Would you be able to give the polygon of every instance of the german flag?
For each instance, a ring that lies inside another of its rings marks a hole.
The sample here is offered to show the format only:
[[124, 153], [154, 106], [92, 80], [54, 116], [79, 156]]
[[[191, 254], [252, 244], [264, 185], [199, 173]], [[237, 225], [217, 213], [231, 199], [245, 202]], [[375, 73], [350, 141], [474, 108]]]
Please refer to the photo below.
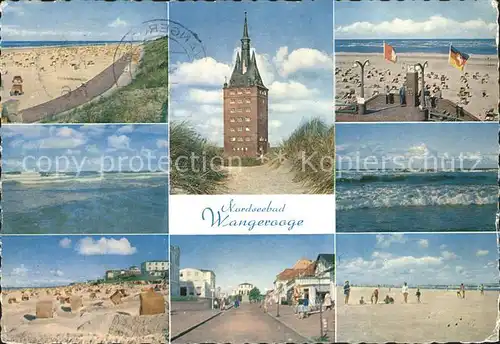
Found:
[[469, 55], [461, 52], [456, 49], [451, 45], [450, 44], [449, 59], [449, 64], [463, 72], [466, 63], [467, 61], [470, 57]]

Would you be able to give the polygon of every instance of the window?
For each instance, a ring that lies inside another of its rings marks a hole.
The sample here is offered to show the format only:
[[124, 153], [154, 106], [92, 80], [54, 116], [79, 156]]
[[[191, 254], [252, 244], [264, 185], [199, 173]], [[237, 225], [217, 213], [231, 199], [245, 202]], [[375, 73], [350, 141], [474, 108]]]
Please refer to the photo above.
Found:
[[242, 99], [238, 99], [237, 102], [238, 104], [242, 104], [243, 102], [243, 100]]
[[238, 117], [237, 120], [237, 122], [241, 123], [242, 121], [243, 123], [243, 118], [242, 117]]
[[230, 122], [233, 123], [235, 122], [235, 118], [230, 118]]
[[234, 91], [230, 91], [229, 94], [231, 95], [235, 95], [235, 92]]
[[230, 140], [231, 141], [233, 142], [237, 140], [236, 139], [235, 137], [231, 137]]
[[242, 132], [243, 131], [243, 127], [238, 127], [237, 131], [238, 129], [238, 132]]
[[234, 113], [235, 112], [235, 108], [231, 108], [230, 111], [230, 113]]
[[248, 113], [251, 112], [251, 108], [246, 108], [245, 111], [246, 112]]
[[235, 102], [235, 100], [234, 99], [230, 99], [230, 104], [234, 104]]
[[242, 90], [239, 90], [238, 89], [237, 94], [241, 95], [243, 93]]
[[263, 100], [262, 98], [261, 103], [264, 104], [265, 102], [264, 98]]
[[248, 87], [245, 91], [245, 94], [251, 94], [251, 91]]
[[248, 99], [245, 99], [245, 103], [249, 104], [251, 102], [250, 99], [246, 98]]
[[245, 137], [245, 141], [248, 142], [252, 141], [251, 140], [251, 138], [249, 137]]
[[250, 117], [245, 117], [245, 122], [250, 122], [251, 121]]
[[248, 147], [244, 147], [244, 150], [247, 151], [248, 151]]
[[243, 137], [238, 137], [238, 141], [237, 139], [238, 142], [243, 142]]
[[235, 129], [234, 128], [230, 128], [230, 132], [235, 132]]
[[243, 112], [243, 109], [242, 108], [238, 108], [237, 112], [239, 113]]
[[249, 126], [248, 128], [247, 126], [245, 129], [246, 132], [249, 132], [250, 130]]

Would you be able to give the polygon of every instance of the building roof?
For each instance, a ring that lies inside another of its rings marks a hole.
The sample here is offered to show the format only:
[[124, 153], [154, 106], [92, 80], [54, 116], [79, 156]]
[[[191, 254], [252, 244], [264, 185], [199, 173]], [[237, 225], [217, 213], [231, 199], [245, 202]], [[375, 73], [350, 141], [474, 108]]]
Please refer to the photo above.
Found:
[[253, 284], [246, 282], [239, 284], [239, 286], [244, 285], [253, 285]]
[[303, 259], [299, 259], [295, 264], [292, 269], [304, 269], [308, 267], [313, 261], [308, 259], [302, 258]]
[[323, 260], [332, 264], [335, 258], [335, 255], [333, 254], [319, 254], [316, 261]]
[[[260, 86], [265, 88], [257, 66], [255, 55], [255, 51], [251, 53], [250, 42], [251, 41], [249, 37], [248, 30], [247, 16], [245, 11], [245, 15], [243, 31], [243, 36], [241, 40], [241, 52], [237, 52], [235, 64], [229, 83], [229, 87], [241, 87]], [[223, 87], [228, 87], [227, 82]]]
[[288, 268], [284, 270], [276, 276], [276, 279], [283, 281], [290, 280], [301, 277], [309, 276], [313, 276], [315, 271], [316, 266], [316, 262], [310, 260], [302, 259], [295, 264], [293, 268]]

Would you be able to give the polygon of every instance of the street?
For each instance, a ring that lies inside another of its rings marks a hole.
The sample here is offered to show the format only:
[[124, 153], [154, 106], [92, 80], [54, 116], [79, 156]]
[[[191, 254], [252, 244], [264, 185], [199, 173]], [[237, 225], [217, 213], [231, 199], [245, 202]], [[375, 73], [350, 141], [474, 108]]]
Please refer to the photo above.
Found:
[[[175, 343], [189, 343], [212, 342], [219, 343], [223, 342], [236, 343], [261, 342], [281, 342], [304, 343], [308, 341], [293, 330], [287, 327], [267, 314], [256, 304], [242, 304], [240, 308], [227, 311], [189, 332], [183, 336], [172, 341]], [[175, 316], [172, 317], [172, 324], [176, 322]], [[175, 333], [175, 329], [171, 332]]]

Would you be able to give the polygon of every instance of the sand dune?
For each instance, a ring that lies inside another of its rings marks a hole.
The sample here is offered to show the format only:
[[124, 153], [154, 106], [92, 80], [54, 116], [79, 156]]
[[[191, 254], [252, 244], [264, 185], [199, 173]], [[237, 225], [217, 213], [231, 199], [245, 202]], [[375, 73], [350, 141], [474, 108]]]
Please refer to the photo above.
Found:
[[[379, 304], [375, 305], [370, 304], [370, 297], [374, 288], [359, 288], [353, 287], [351, 291], [349, 305], [345, 306], [342, 288], [337, 288], [337, 330], [339, 342], [350, 342], [354, 343], [364, 341], [381, 343], [388, 342], [404, 342], [423, 343], [435, 341], [440, 342], [481, 342], [487, 339], [492, 340], [498, 340], [498, 333], [495, 334], [499, 295], [499, 291], [485, 291], [485, 295], [480, 295], [480, 291], [466, 291], [466, 299], [457, 298], [456, 290], [422, 290], [421, 304], [417, 304], [417, 300], [415, 295], [416, 289], [410, 288], [408, 304], [404, 304], [400, 288], [392, 289], [390, 293], [387, 288], [380, 288]], [[395, 299], [395, 303], [386, 305], [383, 300], [387, 294]], [[360, 306], [359, 301], [362, 295], [368, 304]]]
[[[443, 98], [460, 104], [463, 108], [482, 120], [486, 118], [486, 113], [492, 109], [498, 114], [498, 81], [497, 60], [495, 56], [487, 56], [475, 55], [470, 58], [463, 73], [448, 64], [448, 55], [438, 54], [398, 54], [398, 63], [392, 63], [385, 60], [382, 54], [370, 54], [336, 53], [335, 60], [336, 96], [338, 102], [344, 102], [355, 101], [360, 91], [360, 67], [353, 67], [355, 60], [363, 61], [368, 58], [371, 64], [365, 68], [365, 98], [372, 96], [374, 92], [385, 93], [385, 86], [396, 87], [396, 93], [404, 82], [407, 66], [428, 61], [428, 66], [425, 70], [425, 83], [431, 86], [431, 92], [436, 86], [441, 89]], [[470, 93], [461, 99], [459, 93], [461, 88]], [[355, 89], [356, 95], [349, 95], [351, 89]]]
[[[7, 342], [34, 343], [65, 342], [78, 340], [79, 343], [99, 340], [109, 342], [132, 343], [146, 343], [157, 344], [166, 342], [165, 338], [168, 328], [168, 305], [165, 301], [166, 312], [162, 314], [148, 315], [140, 315], [140, 294], [151, 288], [143, 285], [130, 285], [75, 286], [64, 288], [31, 289], [3, 293], [2, 339]], [[52, 301], [54, 310], [53, 318], [42, 318], [41, 313], [37, 315], [37, 304], [43, 300]], [[76, 300], [81, 296], [82, 303], [81, 307], [74, 303], [68, 303], [61, 300], [72, 296]], [[109, 297], [120, 291], [118, 298], [120, 303], [115, 304]], [[157, 293], [163, 295], [164, 299], [168, 301], [168, 290], [160, 289]], [[30, 300], [23, 300], [23, 296], [28, 296]]]
[[[17, 109], [21, 110], [41, 104], [65, 94], [87, 82], [112, 64], [126, 53], [130, 52], [130, 46], [120, 46], [116, 44], [107, 45], [52, 47], [20, 48], [13, 49], [9, 48], [2, 49], [2, 58], [1, 69], [3, 85], [2, 94], [2, 103], [11, 100], [19, 101]], [[10, 95], [14, 76], [21, 76], [24, 95]], [[133, 57], [133, 64], [139, 61], [141, 52], [138, 48]]]

